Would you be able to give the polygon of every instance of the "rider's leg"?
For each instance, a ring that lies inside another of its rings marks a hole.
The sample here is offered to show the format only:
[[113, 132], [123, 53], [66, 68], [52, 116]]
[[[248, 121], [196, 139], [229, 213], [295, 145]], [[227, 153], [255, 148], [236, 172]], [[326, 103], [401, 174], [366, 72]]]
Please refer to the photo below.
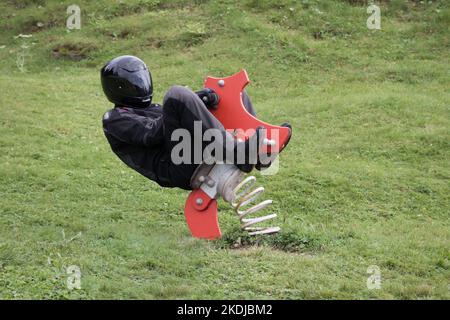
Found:
[[[201, 137], [193, 137], [191, 145], [191, 150], [193, 150], [191, 157], [191, 164], [200, 157], [195, 157], [194, 152], [203, 152], [203, 150], [210, 142], [203, 142], [203, 133], [209, 129], [217, 129], [222, 138], [218, 142], [223, 151], [223, 158], [215, 160], [222, 161], [229, 159], [237, 160], [236, 151], [242, 149], [237, 147], [237, 143], [233, 136], [225, 130], [223, 126], [206, 107], [199, 97], [192, 91], [187, 88], [179, 86], [174, 86], [167, 92], [163, 102], [164, 134], [167, 148], [171, 151], [179, 141], [171, 141], [172, 133], [177, 129], [186, 129], [192, 135], [196, 134], [195, 125], [195, 121], [200, 121]], [[248, 148], [249, 143], [245, 142], [242, 146], [244, 147], [246, 154], [243, 164], [236, 163], [241, 170], [246, 170], [250, 171], [252, 167], [249, 167], [250, 158]], [[202, 142], [202, 150], [194, 150], [194, 139], [200, 139]], [[245, 99], [246, 105], [250, 108], [250, 113], [254, 111], [249, 99], [245, 94]]]

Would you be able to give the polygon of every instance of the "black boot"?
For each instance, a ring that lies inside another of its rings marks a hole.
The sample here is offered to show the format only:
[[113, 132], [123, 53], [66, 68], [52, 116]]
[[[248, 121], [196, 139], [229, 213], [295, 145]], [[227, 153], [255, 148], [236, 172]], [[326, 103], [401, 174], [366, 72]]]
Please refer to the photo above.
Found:
[[[252, 171], [255, 166], [258, 162], [259, 149], [262, 142], [264, 128], [259, 126], [256, 130], [255, 134], [250, 137], [244, 142], [237, 142], [235, 150], [235, 160], [236, 160], [235, 164], [242, 172], [248, 173]], [[239, 159], [238, 155], [240, 154], [242, 159], [242, 154], [239, 152], [243, 152], [244, 159], [243, 163], [237, 163], [243, 161], [236, 161]], [[238, 144], [245, 144], [239, 147]]]
[[[271, 162], [270, 162], [266, 164], [262, 164], [259, 160], [259, 158], [258, 157], [258, 161], [255, 167], [258, 171], [261, 171], [263, 169], [270, 167], [270, 165], [273, 163]], [[289, 137], [285, 144], [284, 148], [287, 146], [291, 138], [292, 134], [292, 126], [288, 123], [284, 123], [280, 126], [289, 128], [290, 132]]]

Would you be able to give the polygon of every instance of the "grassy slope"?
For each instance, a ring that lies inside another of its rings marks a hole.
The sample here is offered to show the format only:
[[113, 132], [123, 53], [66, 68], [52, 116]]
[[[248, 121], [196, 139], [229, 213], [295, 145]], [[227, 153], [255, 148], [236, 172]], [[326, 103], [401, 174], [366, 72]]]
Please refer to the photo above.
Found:
[[[449, 298], [449, 176], [449, 32], [450, 10], [443, 0], [426, 3], [400, 1], [382, 2], [382, 31], [367, 31], [365, 6], [349, 4], [363, 1], [227, 1], [221, 4], [198, 0], [196, 6], [183, 1], [95, 1], [77, 1], [82, 9], [82, 30], [65, 32], [66, 3], [59, 1], [8, 1], [0, 3], [0, 160], [0, 298], [419, 298]], [[104, 61], [123, 53], [138, 54], [151, 66], [156, 86], [156, 101], [161, 101], [164, 92], [174, 83], [200, 88], [205, 75], [230, 75], [245, 66], [253, 82], [248, 88], [262, 119], [277, 124], [289, 119], [296, 132], [288, 150], [282, 155], [279, 175], [258, 178], [275, 204], [272, 209], [280, 215], [278, 222], [284, 233], [262, 241], [263, 245], [229, 249], [240, 235], [234, 213], [222, 202], [220, 220], [226, 238], [217, 242], [198, 241], [190, 237], [181, 212], [187, 192], [164, 190], [122, 165], [109, 150], [100, 125], [101, 116], [108, 107], [98, 83], [98, 70]], [[82, 290], [67, 291], [65, 269], [69, 264], [82, 267]], [[367, 290], [368, 265], [379, 265], [382, 275], [382, 290]], [[52, 49], [63, 55], [85, 55], [81, 61], [53, 57]], [[16, 67], [19, 56], [25, 56], [22, 72]], [[31, 38], [13, 38], [19, 34], [34, 34]]]

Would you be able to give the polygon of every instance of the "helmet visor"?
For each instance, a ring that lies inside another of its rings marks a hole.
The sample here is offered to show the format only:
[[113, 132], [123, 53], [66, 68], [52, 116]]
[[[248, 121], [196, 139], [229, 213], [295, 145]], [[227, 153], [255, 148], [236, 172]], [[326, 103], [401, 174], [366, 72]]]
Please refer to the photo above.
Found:
[[[129, 97], [140, 97], [144, 98], [148, 97], [152, 95], [152, 80], [148, 71], [147, 68], [142, 69], [142, 64], [140, 70], [138, 70], [129, 72], [128, 70], [119, 70], [119, 78], [126, 79], [125, 83], [123, 85], [120, 89], [122, 95]], [[122, 72], [127, 74], [121, 74]]]

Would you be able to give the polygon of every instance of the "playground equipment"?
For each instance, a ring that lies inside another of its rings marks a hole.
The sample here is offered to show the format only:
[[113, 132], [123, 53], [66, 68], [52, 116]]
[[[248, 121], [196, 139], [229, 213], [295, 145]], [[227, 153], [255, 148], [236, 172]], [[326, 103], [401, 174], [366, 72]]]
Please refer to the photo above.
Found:
[[[271, 214], [264, 216], [254, 217], [255, 213], [262, 211], [271, 204], [273, 200], [266, 200], [254, 205], [258, 197], [264, 193], [264, 187], [253, 188], [257, 180], [253, 175], [244, 179], [245, 174], [232, 164], [217, 163], [212, 165], [201, 164], [194, 173], [191, 179], [192, 190], [186, 201], [184, 210], [187, 223], [192, 235], [197, 238], [214, 239], [221, 237], [221, 232], [218, 222], [217, 198], [221, 197], [233, 207], [241, 221], [241, 228], [251, 235], [275, 233], [279, 231], [280, 227], [257, 227], [256, 224], [276, 218], [276, 214]], [[210, 110], [228, 131], [232, 132], [236, 139], [243, 141], [251, 137], [246, 133], [259, 127], [264, 127], [263, 144], [258, 152], [269, 155], [272, 160], [282, 151], [290, 138], [290, 128], [271, 125], [256, 118], [245, 110], [242, 100], [242, 91], [249, 82], [247, 72], [243, 70], [236, 74], [225, 78], [206, 77], [204, 87], [213, 89], [219, 97], [219, 102], [216, 108]]]

